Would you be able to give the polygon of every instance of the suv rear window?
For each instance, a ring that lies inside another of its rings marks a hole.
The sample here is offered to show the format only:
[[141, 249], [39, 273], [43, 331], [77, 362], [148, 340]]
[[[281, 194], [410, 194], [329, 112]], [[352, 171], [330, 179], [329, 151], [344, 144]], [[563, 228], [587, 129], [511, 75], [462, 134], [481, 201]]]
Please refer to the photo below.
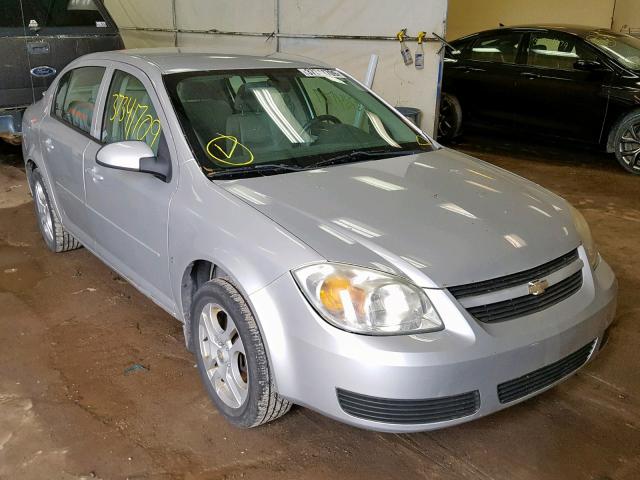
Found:
[[19, 0], [2, 0], [0, 3], [0, 28], [23, 28], [22, 17]]
[[48, 27], [106, 27], [105, 19], [100, 12], [94, 0], [22, 0], [26, 27], [34, 20], [39, 28]]

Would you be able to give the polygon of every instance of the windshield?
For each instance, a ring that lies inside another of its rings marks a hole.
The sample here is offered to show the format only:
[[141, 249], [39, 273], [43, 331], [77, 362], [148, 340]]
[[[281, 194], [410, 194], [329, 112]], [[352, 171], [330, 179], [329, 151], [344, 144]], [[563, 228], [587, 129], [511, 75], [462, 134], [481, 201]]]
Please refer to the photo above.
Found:
[[274, 173], [401, 155], [417, 151], [428, 151], [432, 149], [431, 142], [411, 128], [392, 111], [363, 88], [336, 70], [326, 69], [267, 69], [261, 70], [208, 71], [171, 74], [165, 76], [165, 83], [188, 140], [196, 158], [206, 175], [213, 178], [217, 176], [228, 178], [235, 173], [239, 176], [262, 174], [269, 168]]
[[640, 70], [640, 39], [624, 34], [612, 32], [594, 32], [587, 37], [586, 40], [626, 67], [635, 70]]

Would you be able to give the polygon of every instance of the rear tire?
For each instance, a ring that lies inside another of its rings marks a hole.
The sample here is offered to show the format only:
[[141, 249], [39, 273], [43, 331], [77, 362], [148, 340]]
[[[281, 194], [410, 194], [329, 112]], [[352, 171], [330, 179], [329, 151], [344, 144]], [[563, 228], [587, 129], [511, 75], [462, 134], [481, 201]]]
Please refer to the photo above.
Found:
[[30, 179], [33, 194], [35, 211], [41, 233], [46, 245], [52, 251], [57, 253], [76, 249], [82, 247], [81, 243], [72, 236], [62, 225], [59, 217], [52, 205], [50, 196], [38, 168], [31, 171]]
[[454, 95], [443, 93], [440, 100], [440, 110], [438, 120], [438, 132], [437, 141], [446, 142], [454, 140], [460, 134], [462, 125], [462, 109], [459, 100]]
[[254, 317], [246, 302], [238, 290], [229, 282], [219, 277], [205, 283], [197, 292], [192, 303], [192, 324], [191, 333], [199, 372], [206, 390], [219, 412], [233, 425], [243, 428], [252, 428], [277, 419], [289, 411], [292, 404], [277, 393], [262, 337]]
[[640, 111], [634, 111], [622, 118], [614, 127], [612, 133], [612, 143], [617, 161], [626, 171], [635, 174], [640, 175]]

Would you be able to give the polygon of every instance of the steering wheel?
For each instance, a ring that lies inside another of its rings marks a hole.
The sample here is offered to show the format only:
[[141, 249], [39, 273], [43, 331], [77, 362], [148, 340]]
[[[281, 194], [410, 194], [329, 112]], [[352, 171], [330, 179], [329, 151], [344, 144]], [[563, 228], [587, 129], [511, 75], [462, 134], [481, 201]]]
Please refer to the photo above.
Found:
[[303, 127], [303, 131], [307, 131], [311, 133], [312, 127], [318, 126], [323, 123], [340, 124], [342, 123], [340, 119], [332, 115], [328, 114], [323, 114], [325, 115], [320, 115], [309, 120]]

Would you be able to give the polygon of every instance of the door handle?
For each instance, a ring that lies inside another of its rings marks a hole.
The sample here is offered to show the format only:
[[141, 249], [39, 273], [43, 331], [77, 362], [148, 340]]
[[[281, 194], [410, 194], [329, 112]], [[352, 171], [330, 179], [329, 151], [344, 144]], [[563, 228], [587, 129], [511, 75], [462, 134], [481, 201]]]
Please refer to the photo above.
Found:
[[94, 182], [95, 183], [104, 180], [104, 177], [98, 173], [95, 167], [91, 167], [93, 168], [89, 168], [85, 169], [85, 172], [89, 174]]
[[50, 50], [50, 46], [49, 43], [42, 41], [36, 42], [28, 42], [27, 47], [28, 53], [32, 55], [45, 54], [49, 54]]
[[527, 72], [523, 72], [519, 75], [521, 76], [532, 80], [535, 79], [540, 78], [540, 75], [535, 73]]

